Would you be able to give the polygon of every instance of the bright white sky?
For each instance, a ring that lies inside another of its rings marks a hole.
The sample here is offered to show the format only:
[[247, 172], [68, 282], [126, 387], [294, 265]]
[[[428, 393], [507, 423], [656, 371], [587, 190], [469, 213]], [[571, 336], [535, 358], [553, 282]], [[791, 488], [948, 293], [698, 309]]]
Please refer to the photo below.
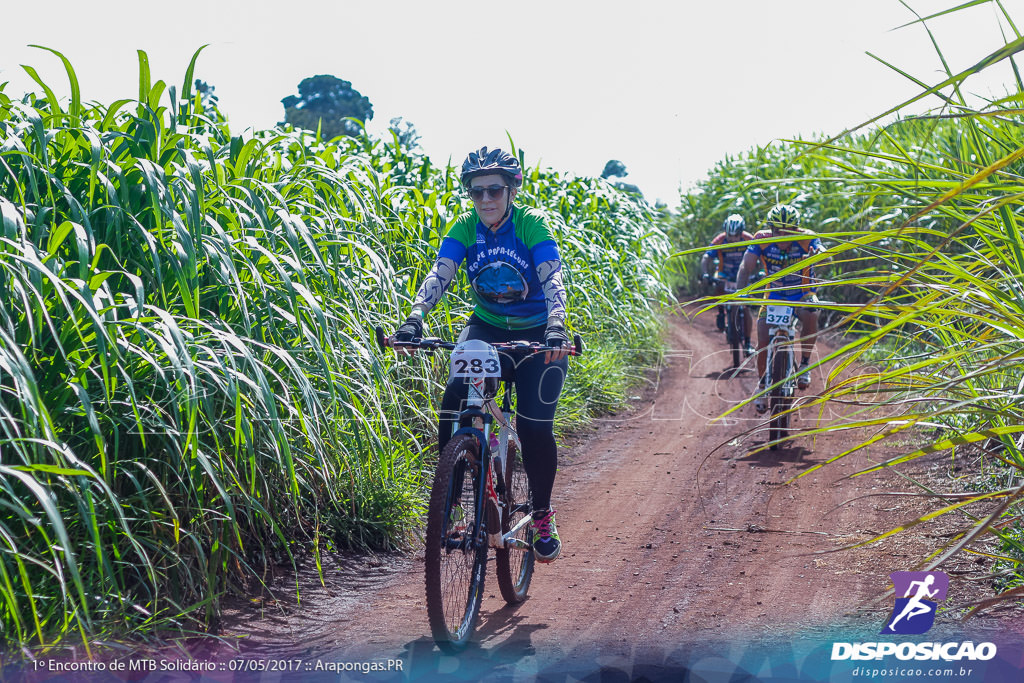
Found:
[[[19, 65], [32, 65], [60, 96], [70, 92], [58, 58], [28, 45], [39, 44], [64, 52], [76, 70], [85, 100], [106, 103], [137, 96], [137, 48], [149, 53], [153, 78], [180, 85], [192, 53], [206, 42], [195, 75], [213, 85], [234, 132], [269, 127], [284, 118], [280, 99], [297, 92], [297, 83], [310, 75], [331, 74], [348, 81], [374, 104], [370, 131], [382, 131], [392, 117], [401, 116], [415, 125], [425, 151], [437, 162], [460, 161], [469, 150], [483, 145], [507, 147], [506, 131], [527, 155], [527, 162], [585, 175], [599, 175], [607, 159], [620, 159], [648, 198], [676, 205], [680, 188], [687, 189], [722, 157], [785, 137], [841, 132], [918, 93], [915, 85], [865, 54], [868, 50], [929, 84], [944, 80], [941, 64], [922, 26], [890, 30], [915, 18], [898, 0], [658, 0], [561, 0], [502, 2], [395, 0], [174, 0], [164, 3], [129, 0], [14, 2], [3, 8], [4, 39], [0, 42], [0, 83], [8, 80], [8, 96], [38, 89]], [[1005, 43], [995, 5], [987, 4], [929, 22], [953, 72], [966, 68]], [[985, 97], [1004, 94], [1013, 76], [1006, 62], [968, 90]], [[923, 16], [960, 4], [964, 0], [907, 0]], [[1003, 0], [1018, 24], [1024, 23], [1024, 2]]]

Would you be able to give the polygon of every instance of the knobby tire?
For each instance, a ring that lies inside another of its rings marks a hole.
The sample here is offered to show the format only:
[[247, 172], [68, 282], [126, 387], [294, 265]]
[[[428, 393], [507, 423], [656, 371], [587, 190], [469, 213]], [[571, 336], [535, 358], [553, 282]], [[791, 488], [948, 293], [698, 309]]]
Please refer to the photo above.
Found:
[[[785, 382], [771, 391], [769, 403], [770, 414], [769, 431], [769, 442], [775, 442], [784, 438], [789, 433], [789, 421], [790, 415], [788, 411], [792, 402], [792, 398], [784, 395]], [[792, 370], [792, 348], [788, 347], [776, 348], [772, 361], [771, 377], [773, 382], [778, 382], [789, 377]], [[769, 450], [778, 450], [780, 443], [772, 443]]]
[[728, 307], [727, 326], [727, 337], [731, 349], [734, 368], [738, 369], [742, 361], [742, 328], [743, 312], [741, 307], [733, 305]]
[[477, 509], [477, 485], [479, 474], [479, 443], [472, 435], [462, 434], [452, 438], [445, 447], [439, 459], [431, 490], [425, 539], [425, 575], [427, 612], [433, 638], [442, 649], [451, 653], [460, 651], [468, 644], [478, 618], [483, 593], [487, 554], [487, 544], [478, 542], [477, 523], [483, 520]]
[[[500, 591], [503, 598], [508, 604], [516, 604], [525, 600], [533, 572], [535, 559], [532, 551], [515, 548], [496, 549], [495, 558], [495, 568]], [[501, 530], [503, 534], [507, 532], [526, 515], [530, 514], [530, 494], [527, 477], [520, 457], [510, 439], [507, 454], [508, 463], [505, 469], [505, 507], [502, 514]], [[517, 534], [518, 539], [530, 544], [531, 536], [531, 525], [527, 524]]]

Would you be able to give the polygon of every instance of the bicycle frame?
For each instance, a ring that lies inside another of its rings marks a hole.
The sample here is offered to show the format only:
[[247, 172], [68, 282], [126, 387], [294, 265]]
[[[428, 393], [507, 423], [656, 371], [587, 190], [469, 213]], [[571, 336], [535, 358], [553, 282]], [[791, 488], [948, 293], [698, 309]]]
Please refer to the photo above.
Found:
[[[522, 450], [520, 439], [512, 426], [512, 394], [510, 382], [499, 378], [498, 384], [504, 388], [502, 407], [498, 407], [494, 396], [487, 391], [487, 377], [481, 376], [470, 378], [466, 407], [459, 413], [452, 436], [465, 432], [475, 437], [480, 446], [482, 474], [476, 495], [474, 537], [469, 541], [475, 545], [486, 542], [490, 547], [504, 549], [530, 550], [532, 546], [514, 537], [524, 526], [532, 521], [530, 515], [525, 515], [505, 534], [488, 533], [483, 522], [483, 512], [487, 500], [492, 499], [497, 505], [500, 513], [506, 506], [502, 498], [505, 492], [505, 468], [509, 466], [507, 457], [510, 439], [521, 454]], [[513, 355], [551, 351], [553, 348], [525, 342], [493, 344], [477, 343], [495, 351]], [[395, 342], [397, 348], [421, 349], [431, 352], [436, 349], [455, 350], [458, 344], [435, 338], [423, 338], [404, 343]], [[489, 443], [494, 421], [501, 427], [497, 454], [493, 453]], [[569, 350], [570, 355], [581, 355], [583, 351], [582, 339], [575, 334], [573, 348]], [[376, 327], [375, 333], [378, 344], [382, 349], [388, 346], [382, 328]], [[498, 466], [492, 470], [492, 461]]]
[[[507, 458], [510, 439], [515, 446], [518, 453], [522, 453], [522, 447], [518, 436], [512, 426], [511, 387], [510, 382], [502, 382], [504, 388], [502, 405], [500, 410], [492, 397], [485, 407], [498, 423], [500, 430], [498, 441], [498, 450], [496, 454], [491, 454], [489, 432], [487, 453], [494, 464], [496, 475], [490, 479], [496, 481], [496, 485], [490, 494], [495, 496], [499, 511], [504, 510], [507, 504], [503, 499], [505, 492], [505, 468], [515, 466]], [[495, 538], [493, 534], [489, 535], [491, 546], [499, 548], [515, 548], [527, 551], [531, 549], [529, 544], [515, 537], [524, 526], [530, 523], [532, 518], [527, 514], [506, 533]], [[516, 510], [507, 510], [510, 515]]]
[[[769, 342], [766, 351], [766, 387], [770, 387], [779, 382], [784, 381], [780, 388], [782, 396], [790, 398], [794, 395], [796, 379], [793, 375], [795, 364], [794, 345], [796, 340], [798, 319], [795, 314], [794, 307], [786, 305], [769, 305], [768, 320]], [[775, 357], [781, 348], [788, 356], [786, 367], [785, 377], [773, 377], [775, 362]], [[783, 309], [775, 313], [772, 309]]]
[[[526, 515], [506, 534], [495, 534], [487, 530], [483, 518], [486, 500], [491, 499], [501, 512], [507, 505], [503, 498], [505, 491], [505, 467], [509, 466], [507, 456], [510, 439], [521, 454], [521, 443], [512, 425], [511, 397], [512, 393], [510, 382], [502, 380], [499, 385], [504, 389], [502, 407], [498, 407], [494, 396], [490, 396], [486, 390], [486, 378], [481, 377], [471, 379], [465, 408], [461, 411], [453, 429], [453, 437], [461, 433], [473, 435], [479, 441], [483, 469], [477, 494], [475, 529], [479, 530], [474, 542], [486, 542], [490, 547], [529, 550], [530, 545], [514, 537], [532, 519]], [[490, 437], [495, 421], [500, 429], [497, 454], [490, 448]], [[486, 540], [481, 536], [486, 533]]]
[[768, 440], [770, 450], [777, 450], [789, 431], [790, 412], [796, 387], [794, 346], [797, 336], [796, 326], [798, 321], [793, 306], [769, 304], [765, 315], [769, 333], [769, 339], [766, 351], [766, 386], [769, 392], [769, 403]]

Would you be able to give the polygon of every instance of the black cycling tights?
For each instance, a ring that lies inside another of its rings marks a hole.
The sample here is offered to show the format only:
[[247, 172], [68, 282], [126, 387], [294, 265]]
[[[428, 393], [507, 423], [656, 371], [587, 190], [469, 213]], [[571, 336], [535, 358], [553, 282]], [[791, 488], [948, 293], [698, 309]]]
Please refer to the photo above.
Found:
[[[550, 508], [550, 499], [557, 468], [557, 448], [553, 432], [554, 415], [568, 365], [568, 359], [544, 364], [544, 354], [535, 354], [522, 359], [515, 368], [511, 359], [502, 354], [503, 375], [514, 379], [516, 396], [516, 430], [523, 447], [523, 465], [530, 483], [534, 510]], [[544, 343], [545, 326], [519, 330], [506, 330], [487, 324], [473, 315], [460, 335], [459, 340], [477, 339], [490, 343], [524, 341]], [[443, 449], [450, 439], [457, 416], [468, 394], [468, 385], [462, 379], [450, 381], [446, 387], [441, 405], [439, 425], [439, 449]]]

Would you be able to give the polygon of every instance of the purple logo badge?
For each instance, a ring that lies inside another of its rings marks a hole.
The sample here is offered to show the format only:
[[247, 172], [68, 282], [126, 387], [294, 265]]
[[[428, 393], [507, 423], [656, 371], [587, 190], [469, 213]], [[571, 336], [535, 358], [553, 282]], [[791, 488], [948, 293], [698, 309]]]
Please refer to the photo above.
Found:
[[948, 576], [941, 571], [925, 572], [900, 571], [890, 574], [894, 587], [894, 592], [896, 597], [894, 609], [881, 633], [886, 634], [922, 634], [928, 631], [933, 625], [938, 602], [945, 599], [949, 582]]

